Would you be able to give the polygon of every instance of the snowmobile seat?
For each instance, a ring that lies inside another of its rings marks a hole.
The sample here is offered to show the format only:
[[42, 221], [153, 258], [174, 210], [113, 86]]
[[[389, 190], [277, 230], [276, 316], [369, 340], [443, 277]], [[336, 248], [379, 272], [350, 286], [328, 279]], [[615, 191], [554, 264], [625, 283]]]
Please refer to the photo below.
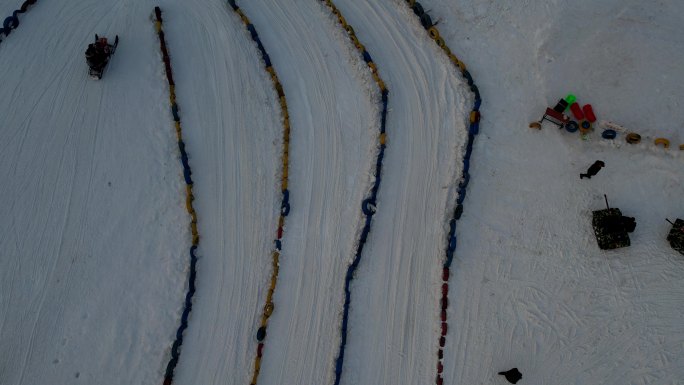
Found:
[[89, 67], [93, 69], [102, 69], [107, 64], [109, 56], [103, 49], [96, 44], [90, 44], [86, 52], [86, 59]]

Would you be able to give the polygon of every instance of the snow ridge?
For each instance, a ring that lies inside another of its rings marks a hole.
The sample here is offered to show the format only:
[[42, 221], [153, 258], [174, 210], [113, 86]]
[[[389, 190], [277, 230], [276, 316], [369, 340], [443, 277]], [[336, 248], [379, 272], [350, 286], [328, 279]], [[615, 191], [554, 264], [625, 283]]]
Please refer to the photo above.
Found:
[[386, 143], [386, 126], [388, 95], [388, 91], [384, 82], [380, 76], [376, 65], [369, 54], [356, 36], [353, 27], [347, 23], [341, 12], [331, 0], [322, 0], [329, 7], [341, 25], [369, 68], [373, 79], [376, 83], [381, 94], [382, 109], [381, 114], [380, 133], [378, 137], [378, 151], [376, 160], [375, 181], [371, 191], [371, 195], [362, 201], [362, 211], [366, 218], [357, 246], [357, 250], [354, 258], [346, 273], [344, 290], [345, 294], [341, 330], [341, 337], [339, 351], [335, 364], [335, 377], [334, 384], [339, 385], [342, 373], [345, 347], [347, 338], [348, 318], [351, 295], [350, 287], [353, 275], [360, 262], [362, 251], [370, 230], [373, 215], [376, 209], [376, 201], [381, 179], [382, 165]]
[[266, 71], [270, 74], [273, 85], [279, 97], [283, 118], [283, 139], [281, 185], [282, 199], [280, 216], [278, 222], [277, 237], [275, 241], [275, 249], [272, 254], [272, 271], [270, 284], [259, 327], [256, 337], [259, 342], [255, 359], [251, 385], [256, 385], [260, 371], [267, 325], [269, 319], [274, 309], [273, 296], [276, 287], [279, 270], [279, 258], [282, 247], [282, 241], [285, 219], [290, 210], [288, 183], [289, 157], [289, 148], [290, 126], [286, 98], [281, 84], [255, 28], [248, 18], [237, 5], [235, 0], [228, 0], [229, 6], [238, 14], [252, 38], [257, 45], [264, 63]]
[[191, 217], [191, 221], [192, 245], [190, 249], [190, 266], [188, 291], [186, 295], [183, 312], [181, 318], [181, 323], [176, 332], [176, 337], [171, 349], [171, 358], [167, 366], [164, 378], [164, 385], [170, 385], [173, 379], [173, 375], [179, 359], [181, 346], [183, 341], [183, 333], [188, 325], [188, 317], [192, 307], [192, 298], [195, 292], [196, 268], [197, 259], [195, 252], [199, 243], [199, 235], [197, 231], [197, 216], [192, 204], [194, 197], [192, 190], [193, 183], [191, 177], [191, 171], [188, 160], [188, 157], [182, 137], [182, 133], [175, 93], [175, 84], [173, 80], [171, 65], [162, 28], [161, 8], [155, 7], [154, 11], [156, 16], [155, 29], [159, 37], [162, 58], [165, 65], [165, 70], [169, 87], [169, 99], [176, 130], [178, 144], [181, 155], [181, 160], [183, 167], [183, 172], [186, 185], [186, 208]]
[[21, 6], [19, 10], [15, 10], [12, 15], [5, 18], [3, 22], [2, 27], [0, 27], [0, 42], [2, 42], [2, 35], [8, 36], [12, 30], [17, 28], [19, 24], [18, 14], [22, 14], [26, 12], [29, 6], [35, 4], [36, 0], [25, 0]]
[[463, 160], [463, 166], [461, 180], [458, 186], [456, 205], [453, 215], [449, 223], [450, 227], [442, 273], [442, 278], [440, 308], [440, 332], [437, 368], [436, 385], [443, 385], [443, 350], [445, 346], [448, 327], [447, 320], [448, 298], [450, 270], [457, 244], [456, 231], [456, 223], [460, 218], [463, 212], [463, 204], [466, 194], [466, 189], [470, 180], [469, 165], [475, 137], [479, 131], [479, 127], [481, 99], [478, 88], [475, 84], [471, 74], [467, 71], [466, 67], [451, 51], [437, 29], [428, 13], [424, 11], [420, 3], [413, 0], [406, 0], [407, 5], [412, 9], [414, 14], [419, 20], [421, 24], [435, 42], [458, 68], [468, 84], [475, 98], [474, 105], [469, 117], [470, 123], [466, 148]]

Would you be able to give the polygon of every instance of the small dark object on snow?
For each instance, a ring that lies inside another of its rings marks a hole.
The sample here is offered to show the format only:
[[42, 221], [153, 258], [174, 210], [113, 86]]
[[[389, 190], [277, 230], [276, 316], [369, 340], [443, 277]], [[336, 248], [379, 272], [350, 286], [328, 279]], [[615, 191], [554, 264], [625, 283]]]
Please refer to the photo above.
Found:
[[576, 132], [579, 128], [579, 126], [577, 122], [570, 120], [572, 121], [567, 122], [564, 126], [567, 132], [573, 133]]
[[672, 227], [667, 237], [667, 240], [670, 244], [672, 248], [684, 255], [684, 220], [677, 218], [673, 224], [672, 222]]
[[263, 341], [266, 335], [266, 328], [263, 326], [259, 328], [257, 332], [257, 339], [259, 342]]
[[558, 102], [554, 108], [554, 112], [555, 111], [559, 113], [562, 113], [567, 109], [568, 105], [567, 101], [565, 101], [562, 97]]
[[595, 162], [588, 168], [587, 173], [581, 173], [580, 175], [580, 179], [586, 178], [585, 177], [590, 179], [591, 177], [596, 175], [605, 164], [603, 161], [598, 160]]
[[499, 375], [503, 375], [506, 379], [508, 381], [513, 384], [516, 384], [522, 377], [522, 375], [517, 368], [513, 368], [509, 370], [504, 372], [504, 371], [498, 373]]

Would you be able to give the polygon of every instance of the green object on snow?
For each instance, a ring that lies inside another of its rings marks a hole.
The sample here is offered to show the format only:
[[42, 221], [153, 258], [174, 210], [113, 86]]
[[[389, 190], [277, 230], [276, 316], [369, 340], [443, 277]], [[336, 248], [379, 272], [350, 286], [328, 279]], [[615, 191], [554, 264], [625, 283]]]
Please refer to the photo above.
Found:
[[566, 103], [567, 101], [568, 107], [573, 104], [576, 100], [576, 96], [572, 94], [568, 94], [565, 98]]

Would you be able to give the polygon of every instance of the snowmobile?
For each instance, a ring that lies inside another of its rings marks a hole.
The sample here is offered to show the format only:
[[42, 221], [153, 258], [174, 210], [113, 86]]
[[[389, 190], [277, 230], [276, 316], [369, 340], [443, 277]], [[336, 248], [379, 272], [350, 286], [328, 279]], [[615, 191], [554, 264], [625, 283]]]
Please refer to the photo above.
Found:
[[87, 63], [89, 67], [89, 76], [94, 79], [100, 80], [101, 78], [110, 58], [115, 52], [119, 41], [118, 34], [115, 38], [114, 44], [109, 44], [106, 37], [100, 37], [95, 33], [95, 42], [88, 45], [88, 47], [85, 53]]

